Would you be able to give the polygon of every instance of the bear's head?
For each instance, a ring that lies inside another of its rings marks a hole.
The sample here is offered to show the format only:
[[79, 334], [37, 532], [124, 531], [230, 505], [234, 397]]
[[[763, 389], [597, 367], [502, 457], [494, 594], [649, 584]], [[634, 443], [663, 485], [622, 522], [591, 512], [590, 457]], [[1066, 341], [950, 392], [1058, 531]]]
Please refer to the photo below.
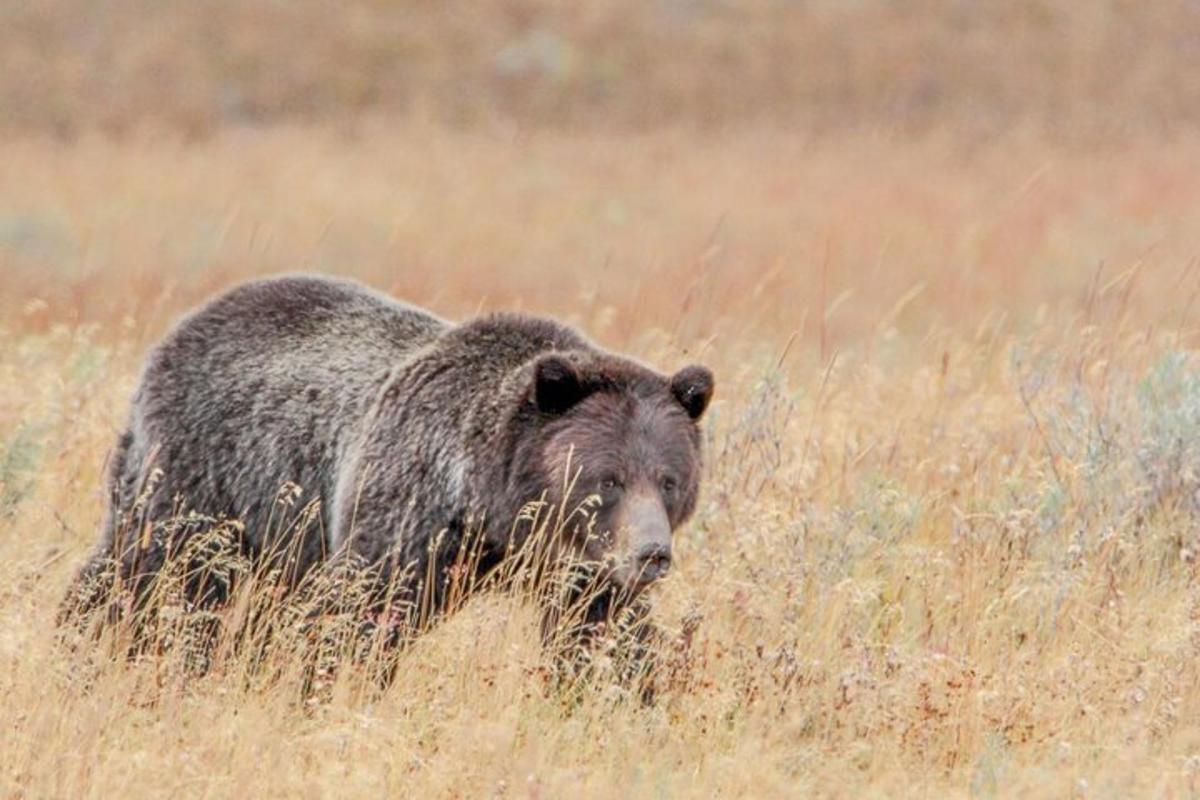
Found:
[[636, 593], [667, 573], [671, 565], [673, 532], [693, 514], [701, 475], [701, 437], [698, 423], [713, 396], [713, 374], [704, 366], [692, 365], [668, 377], [620, 357], [595, 352], [561, 351], [543, 354], [533, 362], [524, 403], [538, 430], [523, 470], [526, 495], [540, 491], [553, 509], [560, 510], [558, 541], [574, 556], [601, 566], [605, 578], [621, 588]]

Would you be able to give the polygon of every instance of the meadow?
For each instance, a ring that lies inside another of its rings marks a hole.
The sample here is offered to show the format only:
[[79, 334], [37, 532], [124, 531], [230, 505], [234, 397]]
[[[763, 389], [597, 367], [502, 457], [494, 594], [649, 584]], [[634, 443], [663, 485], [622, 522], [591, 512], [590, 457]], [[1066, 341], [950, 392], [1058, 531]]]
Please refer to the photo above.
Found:
[[[764, 129], [710, 136], [668, 131], [637, 137], [485, 134], [382, 125], [356, 135], [304, 126], [223, 135], [199, 144], [160, 136], [135, 143], [13, 141], [0, 172], [0, 245], [3, 261], [0, 440], [0, 792], [11, 797], [213, 795], [587, 796], [1192, 795], [1200, 769], [1198, 525], [1200, 514], [1200, 384], [1194, 232], [1200, 224], [1200, 147], [1186, 142], [1079, 151], [1015, 137], [972, 148], [947, 139], [822, 141]], [[345, 690], [315, 709], [296, 702], [295, 685], [248, 686], [232, 661], [191, 682], [149, 661], [112, 660], [89, 672], [55, 645], [53, 615], [70, 577], [90, 549], [102, 507], [100, 475], [146, 348], [187, 307], [242, 277], [297, 268], [346, 274], [457, 319], [497, 307], [550, 313], [662, 368], [700, 359], [716, 370], [719, 391], [707, 425], [707, 474], [699, 513], [678, 539], [677, 570], [661, 589], [656, 619], [670, 631], [688, 630], [690, 676], [648, 711], [599, 688], [569, 712], [543, 689], [533, 613], [504, 598], [481, 598], [404, 654], [398, 683], [378, 699]]]
[[[604, 2], [577, 8], [542, 0], [482, 3], [473, 16], [455, 4], [355, 3], [331, 18], [319, 2], [268, 3], [35, 0], [0, 8], [0, 497], [0, 797], [1068, 797], [1200, 797], [1200, 157], [1195, 50], [1200, 21], [1191, 4], [945, 3]], [[706, 471], [697, 515], [676, 537], [675, 569], [657, 591], [656, 615], [683, 670], [650, 709], [601, 681], [567, 704], [547, 687], [535, 613], [510, 597], [482, 596], [402, 654], [396, 684], [379, 695], [346, 669], [320, 703], [299, 700], [297, 668], [264, 682], [226, 650], [197, 678], [168, 655], [130, 660], [64, 649], [53, 625], [60, 600], [94, 543], [103, 508], [102, 475], [146, 351], [185, 310], [242, 279], [295, 270], [347, 275], [454, 320], [501, 308], [551, 315], [665, 371], [699, 360], [716, 373], [717, 393], [705, 420]]]

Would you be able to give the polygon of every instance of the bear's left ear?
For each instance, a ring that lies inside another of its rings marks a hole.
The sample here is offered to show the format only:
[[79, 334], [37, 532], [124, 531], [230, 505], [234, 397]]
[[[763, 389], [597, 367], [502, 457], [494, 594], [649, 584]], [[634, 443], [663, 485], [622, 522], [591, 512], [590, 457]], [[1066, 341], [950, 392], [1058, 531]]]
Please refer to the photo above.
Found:
[[714, 376], [708, 368], [698, 365], [692, 365], [683, 368], [672, 377], [669, 384], [673, 396], [683, 407], [691, 419], [698, 420], [707, 408], [714, 388]]
[[532, 390], [532, 397], [535, 405], [540, 412], [551, 415], [560, 415], [585, 398], [591, 391], [578, 367], [566, 357], [557, 353], [550, 353], [539, 358], [534, 365], [534, 376]]

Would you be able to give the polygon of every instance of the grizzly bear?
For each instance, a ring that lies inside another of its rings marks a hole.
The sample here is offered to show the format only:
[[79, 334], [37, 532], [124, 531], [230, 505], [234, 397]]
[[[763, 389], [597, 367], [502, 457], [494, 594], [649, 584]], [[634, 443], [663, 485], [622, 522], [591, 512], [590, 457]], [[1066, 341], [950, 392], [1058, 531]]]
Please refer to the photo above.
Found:
[[[534, 539], [530, 503], [561, 511], [555, 530], [536, 545], [550, 561], [590, 565], [588, 623], [599, 623], [644, 602], [644, 591], [672, 565], [672, 533], [694, 512], [701, 475], [701, 435], [698, 425], [714, 390], [710, 370], [690, 365], [667, 377], [629, 358], [603, 351], [572, 329], [551, 320], [502, 312], [455, 324], [351, 282], [315, 276], [283, 276], [237, 286], [183, 319], [149, 355], [107, 471], [108, 506], [100, 544], [64, 607], [64, 617], [84, 616], [98, 600], [95, 588], [80, 588], [107, 573], [128, 592], [135, 607], [150, 595], [163, 564], [185, 549], [197, 526], [177, 523], [191, 514], [240, 521], [238, 549], [250, 562], [275, 566], [285, 585], [293, 588], [319, 565], [351, 561], [372, 570], [376, 603], [406, 631], [445, 612], [451, 586], [476, 586]], [[280, 488], [301, 494], [313, 512], [299, 524], [278, 524]], [[213, 581], [188, 587], [193, 602], [221, 603], [229, 587]], [[553, 628], [556, 610], [547, 608], [544, 627]], [[461, 581], [467, 563], [473, 580]]]

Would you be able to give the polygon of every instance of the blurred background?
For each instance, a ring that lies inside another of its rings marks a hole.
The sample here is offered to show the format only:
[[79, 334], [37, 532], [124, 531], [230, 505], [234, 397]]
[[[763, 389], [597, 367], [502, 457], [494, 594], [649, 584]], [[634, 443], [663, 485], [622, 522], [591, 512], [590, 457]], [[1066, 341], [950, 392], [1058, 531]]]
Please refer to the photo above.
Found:
[[1068, 2], [1064, 0], [615, 0], [584, 4], [541, 0], [470, 3], [384, 0], [330, 4], [313, 0], [194, 0], [165, 3], [154, 0], [25, 0], [0, 9], [0, 127], [9, 132], [73, 137], [94, 130], [121, 136], [151, 125], [202, 138], [230, 126], [331, 122], [350, 127], [373, 114], [428, 119], [463, 129], [500, 124], [573, 130], [644, 131], [671, 124], [708, 128], [772, 123], [811, 133], [870, 129], [884, 133], [919, 132], [948, 125], [981, 137], [1021, 126], [1071, 140], [1186, 132], [1200, 119], [1200, 10], [1194, 0]]
[[1194, 256], [1189, 236], [1199, 212], [1200, 5], [1193, 0], [1155, 2], [808, 0], [606, 0], [585, 5], [537, 0], [476, 3], [160, 0], [29, 0], [0, 7], [0, 266], [8, 285], [0, 309], [23, 326], [136, 319], [145, 337], [155, 334], [181, 306], [246, 275], [301, 269], [347, 273], [453, 316], [499, 306], [538, 309], [583, 323], [611, 346], [629, 346], [626, 330], [662, 330], [681, 342], [715, 333], [813, 341], [818, 357], [880, 324], [974, 323], [980, 307], [1030, 315], [1044, 302], [1078, 301], [1099, 276], [1106, 281], [1150, 257], [1161, 266], [1140, 283], [1169, 290]]

